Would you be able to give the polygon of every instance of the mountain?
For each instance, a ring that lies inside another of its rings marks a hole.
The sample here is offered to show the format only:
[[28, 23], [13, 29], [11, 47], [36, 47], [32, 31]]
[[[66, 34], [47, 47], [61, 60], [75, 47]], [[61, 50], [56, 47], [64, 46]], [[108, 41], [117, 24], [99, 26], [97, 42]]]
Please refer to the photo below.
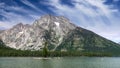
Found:
[[0, 32], [0, 37], [6, 46], [16, 49], [25, 50], [42, 50], [44, 46], [44, 43], [47, 42], [48, 44], [47, 48], [51, 51], [90, 51], [107, 52], [116, 52], [120, 51], [120, 45], [102, 37], [93, 32], [83, 28], [77, 26], [71, 23], [70, 20], [62, 16], [57, 16], [47, 15], [43, 15], [45, 16], [41, 16], [41, 18], [35, 21], [32, 25], [26, 24], [25, 25], [21, 23], [20, 23], [16, 25], [12, 28], [4, 31], [1, 33]]

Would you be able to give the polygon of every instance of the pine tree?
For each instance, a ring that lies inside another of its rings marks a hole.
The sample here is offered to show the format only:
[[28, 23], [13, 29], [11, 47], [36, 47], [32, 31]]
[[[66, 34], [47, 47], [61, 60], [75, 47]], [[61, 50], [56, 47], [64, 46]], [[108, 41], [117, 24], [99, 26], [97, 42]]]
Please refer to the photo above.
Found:
[[48, 56], [48, 52], [47, 47], [48, 43], [46, 41], [44, 44], [43, 53], [43, 57], [47, 57]]

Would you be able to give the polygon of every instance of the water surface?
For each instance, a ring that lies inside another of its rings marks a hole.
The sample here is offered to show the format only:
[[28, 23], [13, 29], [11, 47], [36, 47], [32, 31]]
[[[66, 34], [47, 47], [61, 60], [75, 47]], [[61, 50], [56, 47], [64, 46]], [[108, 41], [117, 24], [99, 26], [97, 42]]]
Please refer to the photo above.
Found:
[[0, 60], [0, 68], [120, 68], [120, 57], [70, 57], [54, 58], [44, 59], [40, 58], [30, 57], [1, 57]]

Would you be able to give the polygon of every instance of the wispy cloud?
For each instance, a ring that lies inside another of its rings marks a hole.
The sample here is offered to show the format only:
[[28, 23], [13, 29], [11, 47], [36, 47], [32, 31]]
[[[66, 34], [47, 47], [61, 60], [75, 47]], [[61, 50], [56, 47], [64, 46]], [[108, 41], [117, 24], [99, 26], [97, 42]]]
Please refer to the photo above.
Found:
[[[120, 29], [120, 27], [117, 25], [120, 25], [119, 20], [120, 22], [120, 19], [118, 18], [120, 18], [118, 14], [119, 14], [118, 10], [116, 9], [111, 9], [111, 6], [106, 5], [104, 4], [104, 0], [72, 0], [72, 2], [75, 7], [70, 7], [66, 5], [61, 4], [60, 1], [61, 0], [49, 0], [49, 4], [48, 2], [46, 3], [50, 5], [55, 8], [52, 8], [50, 7], [51, 10], [55, 10], [53, 11], [59, 15], [62, 15], [67, 17], [71, 19], [73, 22], [82, 27], [86, 28], [95, 32], [100, 35], [105, 37], [116, 42], [119, 42], [120, 40], [120, 36], [117, 35], [120, 35], [120, 31], [117, 29]], [[116, 15], [117, 13], [117, 17]]]
[[44, 14], [44, 11], [40, 10], [40, 8], [39, 8], [32, 3], [27, 0], [21, 0], [21, 2], [30, 7], [36, 10], [37, 11], [38, 11], [43, 14]]
[[[1, 20], [0, 23], [1, 24], [0, 27], [10, 28], [14, 25], [21, 22], [27, 24], [28, 23], [30, 23], [28, 24], [33, 23], [34, 20], [38, 18], [39, 15], [40, 17], [40, 14], [35, 12], [28, 9], [25, 9], [25, 8], [21, 6], [20, 8], [20, 6], [16, 6], [12, 5], [10, 6], [4, 3], [0, 3], [0, 15], [6, 18], [6, 19]], [[22, 13], [24, 14], [19, 14]], [[3, 24], [4, 22], [4, 26]]]
[[[0, 15], [1, 15], [7, 19], [3, 19], [5, 20], [0, 21], [0, 26], [8, 28], [11, 27], [17, 23], [21, 22], [26, 23], [33, 23], [35, 19], [39, 18], [40, 15], [46, 14], [46, 12], [45, 10], [47, 9], [58, 15], [61, 15], [69, 18], [72, 22], [81, 27], [86, 28], [93, 31], [98, 34], [102, 36], [107, 38], [116, 42], [120, 42], [120, 26], [119, 28], [120, 22], [119, 24], [120, 18], [120, 13], [118, 9], [114, 8], [114, 6], [112, 5], [107, 5], [103, 3], [107, 0], [70, 0], [71, 4], [75, 6], [71, 7], [68, 5], [63, 4], [62, 5], [61, 0], [46, 0], [38, 2], [37, 5], [33, 3], [29, 0], [21, 0], [20, 2], [26, 6], [10, 5], [8, 5], [4, 3], [0, 3]], [[117, 2], [119, 0], [114, 0], [114, 2]], [[41, 8], [37, 6], [42, 6], [43, 8]], [[27, 5], [27, 8], [29, 9], [26, 9], [26, 7]], [[49, 11], [47, 10], [47, 11], [48, 13]], [[43, 10], [41, 9], [45, 9]], [[44, 4], [44, 7], [43, 6]], [[21, 14], [22, 13], [24, 14]]]

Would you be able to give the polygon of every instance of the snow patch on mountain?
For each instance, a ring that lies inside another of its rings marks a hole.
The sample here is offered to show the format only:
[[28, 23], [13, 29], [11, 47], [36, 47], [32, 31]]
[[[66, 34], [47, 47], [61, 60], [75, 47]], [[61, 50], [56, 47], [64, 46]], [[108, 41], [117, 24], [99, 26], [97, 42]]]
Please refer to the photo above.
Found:
[[54, 22], [56, 25], [57, 26], [59, 27], [59, 22]]

